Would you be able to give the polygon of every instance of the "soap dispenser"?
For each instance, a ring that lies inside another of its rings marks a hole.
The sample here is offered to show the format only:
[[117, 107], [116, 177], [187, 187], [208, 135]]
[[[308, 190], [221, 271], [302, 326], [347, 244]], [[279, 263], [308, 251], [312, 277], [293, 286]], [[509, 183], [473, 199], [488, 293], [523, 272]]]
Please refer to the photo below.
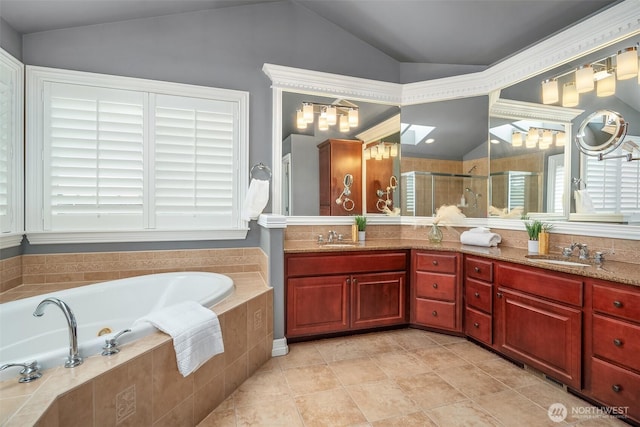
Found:
[[463, 193], [460, 199], [460, 207], [465, 207], [466, 205], [466, 200], [464, 196], [464, 195]]

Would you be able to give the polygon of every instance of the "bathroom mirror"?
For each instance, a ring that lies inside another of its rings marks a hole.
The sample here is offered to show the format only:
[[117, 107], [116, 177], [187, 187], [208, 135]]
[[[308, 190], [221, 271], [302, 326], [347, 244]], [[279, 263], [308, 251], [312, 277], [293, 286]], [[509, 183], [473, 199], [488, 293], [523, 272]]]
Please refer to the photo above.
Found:
[[627, 133], [627, 124], [622, 116], [618, 113], [611, 110], [599, 110], [592, 113], [584, 119], [577, 132], [576, 137], [576, 143], [581, 152], [587, 155], [594, 156], [603, 155], [609, 153], [617, 148], [623, 141]]

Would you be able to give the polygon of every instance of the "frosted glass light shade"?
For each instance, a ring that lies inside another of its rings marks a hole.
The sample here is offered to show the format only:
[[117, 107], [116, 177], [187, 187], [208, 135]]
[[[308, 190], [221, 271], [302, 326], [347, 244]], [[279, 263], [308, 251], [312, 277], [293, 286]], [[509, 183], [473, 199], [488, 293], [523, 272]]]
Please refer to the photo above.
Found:
[[513, 133], [512, 134], [511, 143], [513, 147], [521, 147], [523, 144], [523, 140], [522, 133], [520, 132], [515, 132]]
[[398, 153], [398, 144], [392, 144], [390, 148], [390, 156], [393, 157], [397, 157]]
[[594, 73], [593, 68], [589, 65], [584, 65], [576, 70], [575, 75], [575, 79], [576, 89], [578, 93], [585, 93], [590, 91], [594, 89]]
[[370, 149], [364, 149], [364, 160], [370, 160], [371, 158], [371, 153]]
[[616, 87], [616, 81], [615, 76], [612, 72], [612, 74], [598, 81], [597, 84], [596, 93], [598, 97], [604, 97], [616, 94], [615, 93]]
[[525, 144], [526, 148], [534, 148], [537, 144], [539, 136], [538, 130], [535, 128], [530, 128], [528, 131], [526, 140]]
[[638, 62], [637, 47], [631, 47], [626, 49], [619, 51], [616, 57], [616, 75], [618, 80], [622, 80], [629, 79], [635, 77], [638, 73]]
[[303, 110], [302, 108], [304, 120], [308, 123], [313, 123], [314, 119], [314, 117], [313, 104], [309, 103], [304, 103], [303, 106]]
[[342, 114], [341, 116], [340, 114], [339, 124], [339, 128], [340, 132], [348, 132], [350, 129], [348, 118], [346, 115]]
[[562, 107], [574, 107], [578, 105], [579, 101], [579, 96], [576, 87], [575, 83], [570, 82], [563, 85], [563, 90]]
[[559, 101], [558, 82], [556, 79], [550, 79], [542, 82], [542, 100], [543, 104], [551, 104], [555, 103]]
[[318, 125], [318, 129], [321, 131], [325, 131], [329, 128], [327, 119], [326, 115], [321, 115], [319, 118]]
[[558, 132], [556, 135], [555, 143], [557, 147], [565, 146], [566, 140], [566, 136], [565, 132]]
[[359, 113], [357, 109], [350, 109], [348, 112], [348, 119], [350, 127], [354, 127], [358, 126], [359, 120]]
[[300, 129], [306, 129], [307, 125], [307, 123], [304, 118], [304, 115], [302, 110], [297, 110], [296, 115], [297, 128]]
[[335, 106], [327, 106], [326, 109], [327, 121], [329, 125], [334, 125], [337, 123], [337, 119], [336, 108]]

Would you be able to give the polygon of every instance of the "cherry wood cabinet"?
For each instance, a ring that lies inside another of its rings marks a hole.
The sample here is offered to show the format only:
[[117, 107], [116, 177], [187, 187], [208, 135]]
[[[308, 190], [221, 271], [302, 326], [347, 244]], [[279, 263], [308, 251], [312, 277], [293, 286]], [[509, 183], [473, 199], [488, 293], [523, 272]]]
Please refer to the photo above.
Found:
[[552, 273], [541, 269], [506, 263], [498, 263], [496, 267], [496, 279], [494, 301], [494, 348], [504, 354], [540, 370], [549, 376], [575, 389], [581, 389], [582, 307], [583, 283], [580, 278], [559, 273]]
[[590, 280], [586, 282], [585, 295], [585, 340], [584, 353], [585, 375], [584, 388], [588, 395], [609, 406], [627, 408], [627, 416], [640, 423], [640, 289], [598, 280]]
[[[329, 139], [318, 145], [319, 163], [319, 215], [343, 216], [362, 214], [362, 141], [356, 140]], [[344, 189], [344, 179], [347, 174], [351, 175], [353, 180], [348, 197], [351, 201], [345, 204], [343, 197], [340, 205], [335, 201], [340, 197]]]
[[389, 252], [350, 252], [326, 254], [285, 254], [286, 293], [286, 338], [306, 337], [386, 326], [406, 324], [406, 281], [407, 251]]
[[410, 320], [412, 324], [453, 332], [462, 332], [462, 295], [460, 254], [448, 252], [426, 251], [415, 250], [412, 254], [412, 270]]
[[464, 259], [464, 304], [465, 308], [464, 315], [464, 330], [466, 335], [491, 346], [493, 342], [493, 277], [494, 263], [489, 260], [467, 255]]

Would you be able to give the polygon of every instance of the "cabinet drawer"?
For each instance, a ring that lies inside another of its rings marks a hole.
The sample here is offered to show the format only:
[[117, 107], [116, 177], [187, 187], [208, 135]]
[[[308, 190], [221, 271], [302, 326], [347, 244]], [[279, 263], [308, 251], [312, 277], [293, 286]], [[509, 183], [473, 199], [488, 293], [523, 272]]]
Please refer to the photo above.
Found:
[[631, 372], [608, 363], [596, 358], [592, 358], [592, 384], [591, 391], [594, 398], [608, 405], [618, 407], [627, 407], [628, 415], [636, 420], [640, 420], [640, 392], [640, 375]]
[[438, 301], [425, 299], [416, 299], [415, 306], [415, 322], [427, 326], [431, 326], [436, 328], [455, 329], [456, 327], [455, 303], [451, 302]]
[[314, 276], [334, 274], [349, 274], [379, 272], [390, 271], [402, 271], [406, 270], [407, 253], [403, 252], [375, 253], [371, 252], [367, 253], [344, 253], [333, 255], [291, 256], [287, 257], [286, 261], [287, 273], [287, 277], [302, 276]]
[[493, 262], [487, 260], [471, 257], [465, 257], [465, 271], [466, 277], [468, 277], [489, 282], [493, 282]]
[[451, 301], [455, 301], [456, 291], [456, 275], [431, 273], [418, 271], [415, 275], [415, 297]]
[[426, 253], [416, 253], [414, 266], [415, 270], [445, 273], [456, 273], [457, 260], [458, 254]]
[[604, 285], [593, 284], [593, 301], [592, 306], [594, 311], [606, 313], [622, 318], [640, 322], [640, 292], [629, 289]]
[[538, 296], [544, 298], [580, 307], [583, 305], [582, 294], [582, 280], [561, 276], [557, 273], [547, 273], [540, 269], [504, 264], [498, 264], [496, 267], [496, 278], [499, 285], [504, 286]]
[[621, 364], [635, 370], [640, 371], [640, 339], [640, 327], [630, 323], [593, 314], [593, 333], [592, 338], [594, 355], [602, 357]]
[[492, 313], [492, 284], [483, 283], [472, 279], [467, 279], [465, 283], [465, 296], [466, 306], [474, 308], [488, 313]]
[[465, 334], [489, 345], [492, 345], [492, 323], [491, 316], [467, 307], [465, 310]]

